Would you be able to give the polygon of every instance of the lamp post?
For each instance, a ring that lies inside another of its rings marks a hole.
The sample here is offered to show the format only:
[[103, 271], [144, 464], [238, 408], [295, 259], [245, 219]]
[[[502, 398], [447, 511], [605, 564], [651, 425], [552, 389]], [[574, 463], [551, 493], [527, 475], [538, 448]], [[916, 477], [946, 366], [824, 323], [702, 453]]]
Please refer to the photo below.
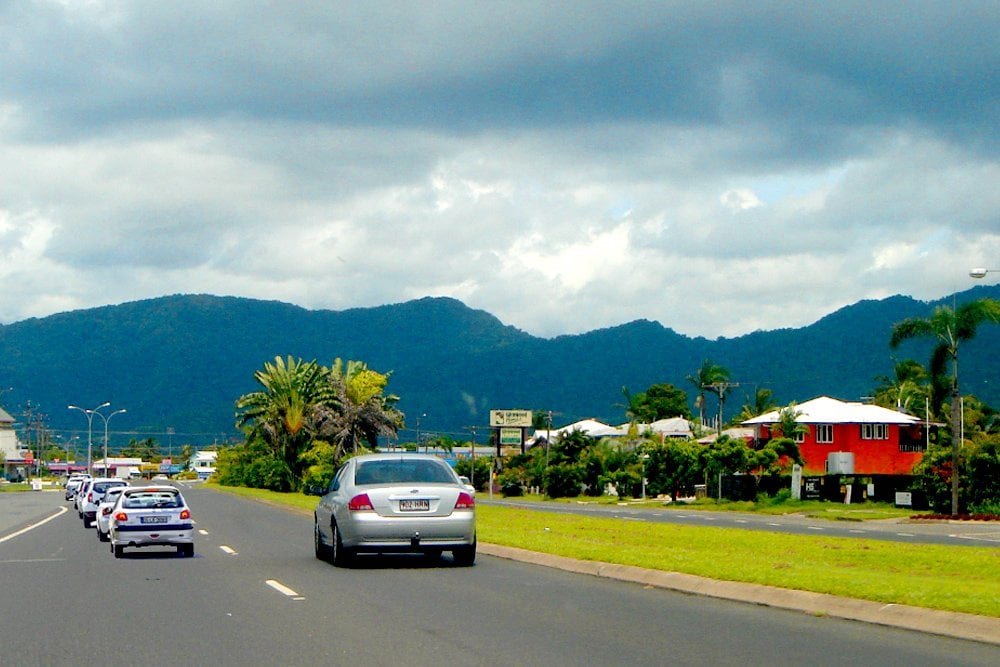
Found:
[[111, 413], [106, 416], [102, 413], [96, 412], [104, 421], [104, 427], [105, 425], [103, 452], [104, 476], [108, 478], [108, 464], [107, 460], [108, 456], [108, 440], [109, 436], [108, 423], [112, 417], [118, 414], [125, 413], [127, 409], [120, 409]]
[[94, 414], [100, 414], [97, 411], [105, 407], [110, 406], [110, 402], [106, 402], [93, 409], [87, 409], [73, 405], [69, 405], [67, 409], [72, 409], [79, 410], [87, 416], [88, 424], [88, 437], [87, 460], [87, 470], [88, 474], [92, 475], [92, 420]]
[[976, 279], [981, 279], [986, 277], [990, 273], [996, 273], [1000, 272], [1000, 269], [991, 269], [980, 267], [970, 269], [969, 276]]

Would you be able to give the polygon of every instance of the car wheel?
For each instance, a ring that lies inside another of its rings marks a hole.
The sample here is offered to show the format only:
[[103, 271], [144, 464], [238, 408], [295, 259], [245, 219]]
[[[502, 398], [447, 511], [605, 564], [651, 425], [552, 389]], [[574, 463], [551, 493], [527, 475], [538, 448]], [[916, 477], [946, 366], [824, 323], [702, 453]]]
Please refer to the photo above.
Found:
[[97, 532], [98, 537], [99, 541], [104, 542], [108, 542], [110, 538], [109, 537], [108, 533], [104, 532], [103, 532], [98, 529]]
[[335, 522], [332, 526], [333, 536], [333, 543], [331, 559], [335, 566], [342, 567], [349, 565], [353, 558], [353, 551], [343, 546], [342, 538], [338, 527]]
[[194, 553], [194, 544], [183, 544], [177, 546], [177, 554], [183, 557], [193, 557]]
[[124, 545], [113, 545], [112, 550], [115, 558], [122, 558], [124, 553]]
[[456, 565], [467, 567], [474, 564], [476, 556], [476, 544], [474, 541], [471, 545], [454, 549], [453, 552], [453, 558]]
[[330, 559], [329, 548], [323, 543], [320, 531], [318, 521], [314, 519], [314, 547], [315, 557], [320, 560], [326, 561]]

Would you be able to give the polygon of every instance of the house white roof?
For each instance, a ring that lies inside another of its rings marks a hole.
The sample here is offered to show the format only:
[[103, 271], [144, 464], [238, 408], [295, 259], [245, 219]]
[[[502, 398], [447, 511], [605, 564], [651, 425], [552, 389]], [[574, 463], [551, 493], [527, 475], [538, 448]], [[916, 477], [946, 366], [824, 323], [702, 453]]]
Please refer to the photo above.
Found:
[[601, 437], [615, 433], [616, 429], [612, 426], [593, 419], [586, 419], [555, 429], [536, 429], [535, 434], [536, 438], [544, 438], [551, 435], [551, 440], [555, 440], [574, 431], [580, 431], [592, 437]]
[[[627, 435], [630, 427], [630, 423], [625, 423], [618, 426], [612, 426], [593, 419], [585, 419], [563, 427], [549, 431], [542, 429], [536, 429], [534, 438], [543, 438], [551, 433], [551, 439], [556, 440], [574, 431], [580, 431], [592, 437], [623, 437]], [[637, 430], [640, 435], [649, 431], [675, 437], [687, 437], [691, 435], [690, 423], [682, 417], [671, 418], [659, 420], [650, 424], [642, 423], [637, 423]]]
[[[796, 421], [800, 423], [813, 424], [871, 423], [892, 424], [917, 424], [923, 421], [911, 415], [875, 405], [856, 402], [845, 402], [825, 396], [821, 396], [794, 406], [794, 410], [800, 413]], [[761, 424], [778, 423], [780, 410], [774, 410], [741, 423], [745, 426]]]

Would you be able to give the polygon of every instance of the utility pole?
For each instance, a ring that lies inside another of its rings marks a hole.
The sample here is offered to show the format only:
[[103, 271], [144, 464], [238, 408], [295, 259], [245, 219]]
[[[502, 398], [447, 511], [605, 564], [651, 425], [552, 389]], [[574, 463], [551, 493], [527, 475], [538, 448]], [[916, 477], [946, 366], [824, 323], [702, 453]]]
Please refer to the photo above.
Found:
[[738, 382], [716, 382], [705, 385], [719, 396], [719, 405], [717, 425], [717, 434], [721, 436], [723, 415], [723, 410], [725, 399], [725, 394], [728, 389], [735, 388], [740, 386]]

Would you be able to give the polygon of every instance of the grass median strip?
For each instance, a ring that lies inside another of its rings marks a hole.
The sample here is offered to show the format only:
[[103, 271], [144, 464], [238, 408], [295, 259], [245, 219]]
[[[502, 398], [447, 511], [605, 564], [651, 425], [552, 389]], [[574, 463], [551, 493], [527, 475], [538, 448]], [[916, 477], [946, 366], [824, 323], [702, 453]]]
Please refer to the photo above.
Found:
[[482, 505], [478, 508], [478, 533], [482, 541], [587, 560], [686, 573], [715, 579], [754, 583], [869, 600], [1000, 617], [1000, 550], [988, 547], [917, 545], [864, 539], [790, 535], [734, 529], [684, 526], [565, 515], [538, 511]]
[[[726, 528], [695, 527], [560, 514], [526, 509], [492, 506], [484, 503], [477, 507], [477, 530], [480, 541], [580, 559], [685, 573], [714, 579], [754, 583], [882, 602], [1000, 617], [1000, 549], [992, 547], [948, 546], [900, 543], [866, 539], [791, 535]], [[211, 485], [220, 490], [311, 511], [318, 499], [308, 496]]]

